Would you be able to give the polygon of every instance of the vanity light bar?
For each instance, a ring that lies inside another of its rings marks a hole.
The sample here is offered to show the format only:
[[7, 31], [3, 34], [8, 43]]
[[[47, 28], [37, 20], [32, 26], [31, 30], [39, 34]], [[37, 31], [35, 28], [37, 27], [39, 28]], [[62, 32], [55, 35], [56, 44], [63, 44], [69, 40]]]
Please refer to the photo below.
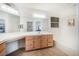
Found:
[[35, 18], [45, 18], [47, 17], [43, 14], [34, 13], [33, 16]]
[[0, 8], [1, 10], [12, 14], [17, 15], [19, 16], [18, 11], [7, 5], [3, 4], [0, 6]]

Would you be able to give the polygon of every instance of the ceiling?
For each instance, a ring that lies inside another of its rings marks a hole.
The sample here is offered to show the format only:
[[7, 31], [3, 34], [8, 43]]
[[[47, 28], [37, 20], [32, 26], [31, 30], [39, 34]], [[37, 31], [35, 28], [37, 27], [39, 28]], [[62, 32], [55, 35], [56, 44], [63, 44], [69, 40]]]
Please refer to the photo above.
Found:
[[25, 15], [26, 14], [30, 15], [34, 12], [37, 12], [51, 14], [58, 15], [64, 11], [65, 10], [74, 6], [75, 6], [75, 3], [16, 3], [14, 4], [16, 7], [20, 12], [21, 13]]

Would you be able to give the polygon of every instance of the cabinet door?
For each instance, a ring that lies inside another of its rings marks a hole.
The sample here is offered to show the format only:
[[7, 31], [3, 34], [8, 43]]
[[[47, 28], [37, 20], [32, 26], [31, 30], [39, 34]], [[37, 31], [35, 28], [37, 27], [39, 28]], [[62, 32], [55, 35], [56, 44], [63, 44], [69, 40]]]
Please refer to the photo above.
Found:
[[33, 37], [31, 36], [30, 36], [26, 37], [25, 41], [26, 39], [25, 44], [26, 44], [25, 49], [28, 50], [32, 50], [33, 48]]
[[0, 44], [0, 56], [4, 56], [5, 54], [5, 43], [1, 43], [3, 44]]
[[48, 46], [53, 46], [53, 39], [52, 35], [48, 35]]
[[41, 48], [43, 48], [48, 47], [47, 42], [48, 44], [47, 39], [47, 35], [43, 35], [42, 37], [41, 35]]
[[35, 36], [34, 39], [34, 49], [39, 49], [40, 47], [40, 36]]

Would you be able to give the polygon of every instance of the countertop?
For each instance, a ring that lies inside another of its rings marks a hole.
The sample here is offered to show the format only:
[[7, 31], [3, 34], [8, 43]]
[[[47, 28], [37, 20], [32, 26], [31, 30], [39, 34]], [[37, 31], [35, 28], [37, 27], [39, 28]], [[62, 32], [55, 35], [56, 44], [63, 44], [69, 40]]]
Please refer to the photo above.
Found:
[[49, 32], [15, 32], [13, 33], [0, 33], [0, 44], [4, 42], [8, 42], [18, 40], [25, 37], [25, 36], [29, 36], [30, 34], [30, 36], [37, 35], [42, 35], [53, 34]]

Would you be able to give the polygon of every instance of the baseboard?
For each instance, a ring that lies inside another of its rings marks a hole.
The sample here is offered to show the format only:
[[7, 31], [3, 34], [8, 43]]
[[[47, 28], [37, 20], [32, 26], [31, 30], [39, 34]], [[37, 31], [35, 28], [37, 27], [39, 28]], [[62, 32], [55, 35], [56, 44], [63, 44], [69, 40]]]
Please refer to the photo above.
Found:
[[76, 51], [70, 48], [68, 48], [61, 44], [57, 42], [55, 42], [55, 47], [61, 50], [69, 56], [79, 56], [79, 51]]

